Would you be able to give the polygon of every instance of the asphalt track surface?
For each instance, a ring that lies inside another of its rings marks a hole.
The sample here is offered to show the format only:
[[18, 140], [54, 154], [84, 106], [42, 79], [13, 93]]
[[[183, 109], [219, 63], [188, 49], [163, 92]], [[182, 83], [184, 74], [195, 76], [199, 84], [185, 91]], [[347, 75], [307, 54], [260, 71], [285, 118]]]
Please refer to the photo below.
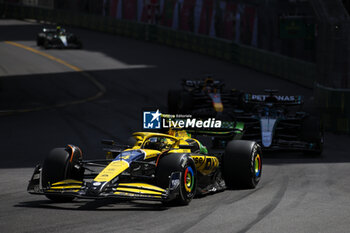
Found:
[[[35, 36], [42, 26], [31, 22], [8, 20], [0, 20], [0, 79], [2, 90], [0, 94], [0, 232], [196, 232], [350, 232], [350, 172], [349, 137], [327, 133], [323, 157], [307, 157], [300, 153], [275, 153], [265, 155], [262, 179], [256, 190], [229, 190], [200, 198], [196, 198], [187, 206], [166, 208], [156, 202], [121, 202], [114, 200], [104, 200], [94, 201], [78, 200], [71, 203], [53, 203], [44, 197], [26, 194], [26, 186], [34, 168], [53, 147], [61, 147], [69, 143], [80, 146], [86, 158], [102, 158], [100, 138], [112, 138], [123, 142], [134, 131], [140, 130], [142, 125], [141, 119], [143, 107], [159, 107], [166, 110], [166, 90], [178, 85], [182, 78], [200, 78], [207, 73], [215, 74], [216, 78], [224, 80], [228, 86], [249, 91], [259, 91], [265, 88], [278, 88], [282, 94], [303, 94], [311, 107], [312, 90], [220, 60], [185, 51], [149, 43], [81, 29], [72, 29], [84, 42], [84, 50], [45, 50], [35, 46]], [[30, 51], [28, 47], [51, 56], [55, 59]]]

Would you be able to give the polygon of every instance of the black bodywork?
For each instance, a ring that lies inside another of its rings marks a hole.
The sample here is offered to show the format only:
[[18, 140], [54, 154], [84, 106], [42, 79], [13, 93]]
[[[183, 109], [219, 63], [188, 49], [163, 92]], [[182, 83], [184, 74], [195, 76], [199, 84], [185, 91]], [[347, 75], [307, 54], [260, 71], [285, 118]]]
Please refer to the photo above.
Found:
[[[220, 81], [209, 78], [203, 80], [182, 80], [182, 91], [170, 90], [168, 94], [168, 107], [169, 113], [175, 114], [177, 113], [190, 114], [194, 117], [210, 118], [211, 117], [228, 122], [240, 122], [244, 124], [243, 139], [257, 141], [264, 150], [300, 150], [308, 153], [321, 154], [323, 147], [323, 129], [319, 117], [312, 116], [303, 110], [304, 101], [302, 96], [289, 96], [277, 95], [277, 90], [265, 90], [266, 93], [262, 95], [243, 92], [235, 89], [224, 89], [224, 83]], [[224, 148], [226, 144], [225, 140], [219, 140], [216, 137], [213, 141], [213, 145], [222, 145], [219, 147]]]
[[220, 118], [231, 113], [237, 106], [241, 97], [241, 92], [234, 89], [230, 90], [226, 90], [224, 87], [224, 83], [218, 80], [214, 80], [210, 78], [199, 80], [182, 80], [181, 87], [182, 85], [182, 90], [170, 90], [168, 93], [168, 107], [169, 113], [173, 113], [190, 114], [194, 117], [213, 117]]
[[38, 46], [42, 46], [46, 49], [55, 48], [72, 48], [81, 49], [82, 47], [82, 43], [80, 39], [74, 34], [66, 31], [65, 29], [43, 28], [41, 32], [37, 34], [37, 44]]
[[323, 128], [318, 117], [312, 116], [303, 110], [304, 101], [302, 96], [289, 96], [277, 95], [278, 90], [265, 90], [266, 94], [260, 95], [249, 93], [244, 93], [242, 100], [242, 109], [235, 109], [235, 119], [245, 123], [245, 131], [242, 139], [253, 140], [259, 143], [263, 150], [298, 150], [312, 153], [321, 154], [323, 147]]

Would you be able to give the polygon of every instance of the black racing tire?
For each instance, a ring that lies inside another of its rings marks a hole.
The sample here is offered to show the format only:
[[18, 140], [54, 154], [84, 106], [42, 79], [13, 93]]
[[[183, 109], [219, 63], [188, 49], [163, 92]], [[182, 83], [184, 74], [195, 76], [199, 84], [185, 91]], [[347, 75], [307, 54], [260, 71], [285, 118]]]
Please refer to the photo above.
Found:
[[37, 46], [41, 46], [41, 38], [39, 37], [37, 37], [36, 42]]
[[313, 148], [304, 151], [304, 154], [309, 155], [315, 155], [319, 156], [321, 155], [323, 151], [324, 137], [324, 132], [323, 128], [321, 124], [320, 118], [309, 116], [304, 119], [302, 124], [301, 131], [301, 137], [303, 141], [310, 143], [311, 144]]
[[[83, 168], [77, 169], [75, 166], [80, 158], [75, 158], [71, 161], [71, 155], [70, 151], [66, 148], [54, 148], [48, 155], [45, 159], [42, 168], [42, 183], [43, 187], [48, 187], [49, 185], [66, 179], [83, 180], [84, 170]], [[67, 202], [72, 201], [75, 197], [66, 196], [51, 194], [44, 195], [49, 199], [56, 202]]]
[[178, 113], [182, 113], [185, 114], [190, 112], [193, 106], [191, 94], [185, 91], [175, 90], [170, 90], [168, 93], [168, 109], [169, 113], [174, 114]]
[[43, 45], [45, 49], [49, 49], [50, 47], [48, 40], [44, 40]]
[[39, 33], [37, 36], [36, 42], [37, 40], [37, 46], [42, 46], [44, 43], [45, 38], [42, 36], [43, 35]]
[[252, 189], [256, 187], [260, 180], [262, 172], [262, 154], [260, 146], [255, 142], [251, 141], [239, 140], [232, 140], [227, 144], [225, 152], [223, 157], [222, 166], [223, 175], [227, 188], [232, 189]]
[[78, 43], [78, 47], [76, 48], [81, 49], [83, 48], [83, 44], [79, 39]]
[[173, 153], [175, 154], [169, 154], [160, 159], [156, 171], [156, 184], [160, 187], [165, 189], [169, 187], [170, 177], [173, 172], [180, 172], [180, 185], [179, 192], [175, 199], [168, 201], [163, 202], [163, 204], [168, 205], [188, 205], [191, 201], [195, 195], [197, 186], [197, 173], [195, 164], [192, 158], [187, 154]]

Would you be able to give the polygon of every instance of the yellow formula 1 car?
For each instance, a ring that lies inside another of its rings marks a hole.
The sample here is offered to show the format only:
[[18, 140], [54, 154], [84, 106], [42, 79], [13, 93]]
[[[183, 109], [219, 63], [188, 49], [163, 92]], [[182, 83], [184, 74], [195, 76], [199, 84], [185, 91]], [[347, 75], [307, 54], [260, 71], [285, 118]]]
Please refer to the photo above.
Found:
[[[28, 186], [28, 192], [32, 194], [42, 194], [54, 201], [70, 201], [76, 198], [85, 198], [89, 199], [110, 198], [156, 200], [166, 203], [173, 202], [179, 204], [188, 204], [196, 194], [204, 194], [230, 188], [254, 188], [260, 180], [262, 169], [261, 151], [258, 144], [251, 141], [233, 140], [229, 142], [224, 153], [208, 154], [207, 148], [184, 130], [170, 130], [168, 134], [144, 132], [133, 133], [134, 146], [120, 146], [114, 145], [113, 141], [103, 141], [110, 146], [107, 150], [107, 158], [103, 160], [83, 160], [82, 152], [77, 146], [69, 145], [65, 148], [54, 148], [45, 159], [42, 165], [37, 165]], [[101, 167], [99, 171], [95, 172], [95, 167]]]

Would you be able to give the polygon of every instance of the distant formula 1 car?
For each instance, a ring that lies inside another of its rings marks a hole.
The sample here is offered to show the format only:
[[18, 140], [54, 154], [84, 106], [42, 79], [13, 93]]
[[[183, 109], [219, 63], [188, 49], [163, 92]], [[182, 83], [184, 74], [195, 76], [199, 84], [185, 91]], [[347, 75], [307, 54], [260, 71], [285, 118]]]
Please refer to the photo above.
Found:
[[168, 93], [168, 109], [169, 113], [176, 114], [176, 113], [191, 114], [196, 117], [213, 117], [222, 116], [224, 112], [228, 113], [233, 111], [237, 106], [240, 102], [241, 92], [234, 90], [224, 90], [224, 83], [218, 80], [214, 80], [210, 76], [203, 80], [182, 80], [182, 90], [170, 90]]
[[[205, 147], [184, 130], [170, 130], [168, 134], [145, 132], [138, 132], [133, 134], [134, 146], [118, 146], [112, 141], [103, 141], [108, 145], [107, 152], [107, 158], [102, 160], [83, 160], [81, 151], [77, 146], [69, 145], [65, 148], [56, 148], [46, 157], [42, 165], [36, 167], [28, 186], [28, 192], [32, 194], [42, 194], [54, 201], [70, 201], [76, 198], [96, 199], [103, 198], [114, 198], [134, 200], [146, 200], [161, 201], [165, 203], [188, 204], [196, 194], [204, 194], [222, 190], [227, 187], [232, 188], [236, 187], [243, 188], [255, 188], [259, 181], [262, 173], [262, 160], [260, 147], [257, 143], [249, 141], [233, 140], [228, 143], [225, 153], [209, 154]], [[96, 172], [92, 167], [99, 167], [103, 169]]]
[[245, 126], [244, 139], [253, 140], [257, 142], [261, 145], [263, 150], [298, 150], [313, 154], [322, 154], [324, 140], [323, 131], [319, 118], [313, 117], [302, 110], [303, 102], [302, 96], [289, 96], [277, 95], [278, 90], [265, 90], [266, 95], [261, 95], [246, 93], [243, 99], [244, 107], [241, 111], [237, 109], [235, 113], [237, 120], [244, 122]]
[[78, 37], [72, 33], [70, 33], [66, 32], [66, 30], [60, 27], [55, 28], [57, 29], [51, 28], [52, 29], [44, 28], [43, 27], [42, 32], [41, 32], [37, 34], [37, 44], [38, 46], [42, 46], [46, 49], [53, 48], [74, 48], [81, 49], [82, 47], [82, 43]]

